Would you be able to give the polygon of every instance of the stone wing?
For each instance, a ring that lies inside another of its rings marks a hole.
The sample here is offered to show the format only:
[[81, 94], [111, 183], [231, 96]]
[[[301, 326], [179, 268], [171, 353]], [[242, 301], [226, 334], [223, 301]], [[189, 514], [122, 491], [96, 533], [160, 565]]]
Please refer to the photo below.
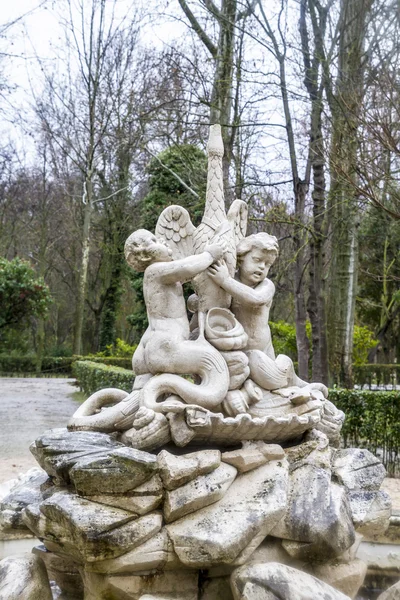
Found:
[[227, 217], [230, 224], [231, 228], [235, 241], [235, 245], [237, 245], [241, 239], [242, 239], [246, 236], [247, 226], [248, 206], [247, 203], [241, 200], [235, 200], [232, 204], [228, 212]]
[[187, 210], [181, 206], [177, 205], [171, 205], [165, 209], [160, 215], [158, 219], [155, 231], [156, 236], [163, 239], [172, 250], [174, 259], [184, 258], [193, 254], [193, 241], [192, 237], [195, 229], [191, 221], [190, 216]]

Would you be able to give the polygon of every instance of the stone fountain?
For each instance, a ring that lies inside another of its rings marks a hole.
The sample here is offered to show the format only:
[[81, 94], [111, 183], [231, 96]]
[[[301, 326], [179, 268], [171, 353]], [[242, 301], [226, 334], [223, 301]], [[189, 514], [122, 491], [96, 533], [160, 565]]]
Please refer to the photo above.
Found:
[[[144, 272], [144, 295], [150, 324], [133, 356], [134, 386], [131, 394], [117, 389], [101, 389], [82, 404], [71, 419], [67, 429], [48, 430], [30, 447], [42, 470], [3, 500], [1, 517], [3, 530], [29, 530], [42, 542], [31, 557], [4, 560], [0, 569], [0, 599], [44, 600], [51, 599], [48, 577], [59, 585], [63, 599], [108, 600], [335, 600], [354, 598], [365, 577], [366, 565], [355, 556], [363, 534], [381, 533], [388, 525], [391, 508], [389, 496], [379, 489], [386, 472], [380, 461], [365, 449], [340, 449], [340, 432], [345, 415], [329, 401], [327, 388], [319, 382], [307, 383], [299, 378], [289, 357], [275, 354], [267, 319], [276, 288], [266, 275], [278, 255], [277, 238], [264, 232], [246, 237], [247, 204], [237, 199], [226, 214], [222, 178], [222, 141], [218, 124], [210, 128], [208, 179], [205, 212], [201, 223], [196, 229], [182, 206], [169, 206], [160, 214], [155, 233], [139, 229], [127, 239], [124, 256], [133, 269]], [[195, 290], [186, 306], [181, 285], [190, 280]], [[24, 582], [16, 593], [16, 581]]]

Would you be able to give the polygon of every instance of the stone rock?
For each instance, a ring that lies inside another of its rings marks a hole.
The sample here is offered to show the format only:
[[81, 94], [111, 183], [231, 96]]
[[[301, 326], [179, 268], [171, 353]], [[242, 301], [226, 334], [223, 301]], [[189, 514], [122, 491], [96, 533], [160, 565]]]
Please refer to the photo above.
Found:
[[174, 490], [166, 491], [166, 495], [164, 505], [164, 516], [166, 521], [170, 522], [218, 501], [223, 497], [236, 477], [237, 471], [235, 467], [227, 464], [221, 463], [222, 464], [209, 474], [199, 476], [188, 483]]
[[121, 575], [117, 575], [108, 577], [108, 587], [111, 597], [136, 600], [198, 600], [198, 574], [181, 571], [157, 573], [151, 575], [135, 576], [128, 577]]
[[308, 442], [290, 451], [291, 463], [290, 486], [289, 499], [285, 516], [270, 534], [284, 539], [283, 546], [288, 553], [295, 558], [302, 560], [325, 560], [336, 557], [351, 547], [355, 540], [355, 532], [351, 517], [349, 503], [344, 488], [335, 483], [331, 483], [330, 459], [331, 449], [327, 446], [323, 448], [313, 446], [318, 442]]
[[134, 573], [140, 571], [146, 571], [155, 569], [160, 570], [164, 568], [168, 561], [174, 560], [172, 545], [168, 537], [166, 530], [162, 529], [161, 531], [142, 544], [120, 556], [115, 558], [92, 563], [87, 567], [90, 571], [107, 574], [111, 574]]
[[85, 497], [90, 501], [108, 505], [123, 509], [138, 515], [143, 515], [155, 509], [161, 504], [163, 497], [163, 488], [161, 478], [156, 474], [147, 481], [124, 495], [113, 494], [95, 495]]
[[30, 447], [32, 453], [39, 464], [51, 477], [55, 478], [57, 482], [65, 484], [70, 484], [69, 471], [77, 461], [89, 455], [93, 458], [96, 456], [102, 456], [104, 452], [118, 448], [124, 448], [124, 446], [118, 442], [110, 435], [96, 432], [82, 431], [69, 431], [65, 428], [61, 428], [51, 430], [39, 437]]
[[317, 563], [313, 568], [313, 573], [316, 577], [342, 592], [352, 599], [356, 597], [357, 593], [363, 582], [367, 571], [367, 564], [359, 559], [355, 559], [349, 562], [330, 561], [327, 563], [319, 565]]
[[173, 490], [192, 480], [197, 476], [208, 474], [219, 466], [221, 462], [221, 453], [217, 450], [205, 450], [184, 455], [185, 456], [176, 456], [163, 449], [157, 457], [161, 477], [164, 485], [167, 490]]
[[358, 532], [367, 537], [382, 536], [388, 528], [392, 510], [392, 503], [389, 494], [383, 491], [376, 492], [351, 492], [348, 494], [354, 522]]
[[293, 564], [293, 560], [284, 549], [280, 540], [272, 537], [268, 536], [262, 542], [248, 558], [248, 564], [277, 562], [289, 565]]
[[232, 573], [231, 580], [234, 600], [314, 600], [318, 599], [329, 600], [349, 600], [349, 597], [323, 582], [308, 574], [288, 566], [277, 563], [253, 564], [240, 567]]
[[238, 476], [222, 499], [218, 502], [167, 526], [167, 530], [174, 546], [175, 551], [182, 563], [191, 567], [203, 568], [233, 561], [256, 536], [260, 536], [259, 543], [266, 536], [283, 515], [286, 506], [288, 478], [287, 472], [288, 468], [286, 461], [278, 462], [274, 461], [247, 473]]
[[333, 463], [333, 473], [337, 480], [350, 491], [359, 490], [378, 490], [384, 479], [386, 474], [386, 470], [380, 461], [371, 453], [367, 449], [350, 448], [337, 451]]
[[236, 467], [240, 473], [243, 473], [258, 467], [271, 460], [278, 460], [284, 457], [285, 454], [281, 446], [274, 444], [266, 444], [262, 442], [243, 442], [243, 447], [240, 449], [222, 453], [221, 457], [222, 461]]
[[234, 600], [230, 584], [230, 577], [216, 577], [218, 578], [208, 579], [203, 583], [199, 599], [202, 600]]
[[378, 596], [377, 600], [400, 600], [400, 581], [395, 584], [386, 590], [381, 594]]
[[0, 600], [52, 600], [52, 594], [45, 566], [43, 562], [39, 557], [26, 553], [5, 558], [0, 561]]
[[23, 475], [16, 483], [9, 493], [4, 497], [0, 503], [0, 530], [7, 532], [10, 530], [27, 530], [26, 526], [22, 519], [22, 513], [26, 507], [30, 504], [39, 502], [43, 499], [42, 496], [41, 486], [48, 480], [48, 476], [46, 472], [38, 468], [33, 468]]
[[82, 579], [76, 563], [67, 557], [56, 554], [47, 550], [43, 543], [31, 550], [34, 554], [42, 559], [46, 567], [49, 579], [57, 584], [62, 593], [61, 598], [70, 598], [76, 600], [83, 600], [84, 592]]
[[70, 469], [70, 477], [78, 493], [85, 496], [98, 494], [101, 489], [102, 494], [122, 494], [127, 493], [150, 478], [158, 468], [156, 457], [150, 453], [127, 447], [112, 449], [100, 456], [88, 456], [81, 459]]
[[71, 557], [88, 561], [96, 561], [116, 557], [141, 544], [161, 530], [162, 522], [162, 517], [161, 513], [154, 512], [136, 519], [133, 514], [123, 510], [95, 503], [67, 492], [58, 492], [41, 504], [39, 513], [32, 511], [30, 506], [26, 511], [26, 517], [32, 529], [40, 538], [60, 544]]

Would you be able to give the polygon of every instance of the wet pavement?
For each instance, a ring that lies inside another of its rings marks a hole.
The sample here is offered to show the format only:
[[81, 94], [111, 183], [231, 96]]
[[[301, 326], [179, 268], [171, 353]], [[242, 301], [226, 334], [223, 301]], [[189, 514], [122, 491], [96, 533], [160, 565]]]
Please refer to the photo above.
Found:
[[65, 426], [78, 405], [76, 401], [72, 398], [72, 394], [79, 389], [73, 385], [75, 379], [53, 378], [0, 378], [0, 485], [33, 467], [38, 465], [29, 450], [29, 445], [41, 434], [48, 429]]

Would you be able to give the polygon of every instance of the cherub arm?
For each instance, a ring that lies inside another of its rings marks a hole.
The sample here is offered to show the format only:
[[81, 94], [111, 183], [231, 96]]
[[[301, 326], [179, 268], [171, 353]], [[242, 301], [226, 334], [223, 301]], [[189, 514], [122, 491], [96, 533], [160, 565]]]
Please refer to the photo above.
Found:
[[271, 303], [275, 292], [275, 287], [271, 280], [266, 279], [254, 288], [240, 282], [230, 277], [228, 270], [225, 263], [219, 262], [208, 269], [208, 273], [216, 283], [236, 299], [240, 300], [244, 303], [254, 307], [261, 306]]
[[155, 263], [149, 267], [153, 273], [159, 277], [163, 283], [170, 284], [178, 281], [183, 283], [190, 280], [198, 274], [202, 272], [214, 262], [222, 257], [224, 251], [223, 248], [216, 244], [209, 244], [205, 249], [203, 253], [176, 260], [169, 262]]

